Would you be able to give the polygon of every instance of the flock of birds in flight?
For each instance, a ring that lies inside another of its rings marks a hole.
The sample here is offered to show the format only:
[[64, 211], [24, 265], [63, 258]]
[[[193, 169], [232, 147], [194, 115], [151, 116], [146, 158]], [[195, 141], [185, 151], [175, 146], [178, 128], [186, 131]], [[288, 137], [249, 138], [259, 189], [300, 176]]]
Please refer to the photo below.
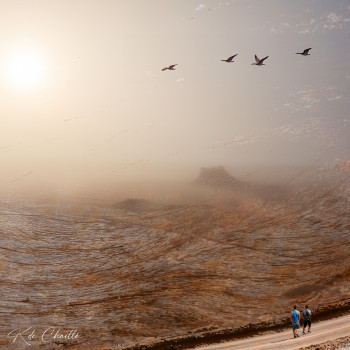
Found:
[[[255, 65], [260, 66], [265, 65], [264, 62], [269, 56], [263, 57], [265, 58], [259, 59], [256, 54], [255, 57], [255, 63], [252, 63], [252, 65]], [[311, 48], [307, 48], [309, 49], [306, 49], [302, 52], [295, 53], [301, 55], [306, 56], [310, 55], [309, 50], [310, 52]], [[234, 62], [233, 59], [238, 55], [236, 54], [224, 60], [220, 60], [228, 63], [232, 63]], [[168, 67], [164, 67], [162, 70], [162, 71], [169, 70], [175, 70], [175, 66], [177, 66], [177, 64], [173, 64]]]

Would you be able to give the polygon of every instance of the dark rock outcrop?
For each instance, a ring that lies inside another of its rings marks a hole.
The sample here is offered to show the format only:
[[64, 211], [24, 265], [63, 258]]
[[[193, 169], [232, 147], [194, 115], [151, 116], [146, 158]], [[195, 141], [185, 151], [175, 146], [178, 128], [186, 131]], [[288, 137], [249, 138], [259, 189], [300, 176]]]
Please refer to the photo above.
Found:
[[218, 167], [206, 168], [201, 168], [201, 172], [195, 182], [195, 183], [205, 185], [220, 187], [227, 187], [234, 188], [238, 189], [238, 188], [242, 189], [247, 187], [247, 184], [238, 180], [232, 176], [227, 172], [223, 166]]

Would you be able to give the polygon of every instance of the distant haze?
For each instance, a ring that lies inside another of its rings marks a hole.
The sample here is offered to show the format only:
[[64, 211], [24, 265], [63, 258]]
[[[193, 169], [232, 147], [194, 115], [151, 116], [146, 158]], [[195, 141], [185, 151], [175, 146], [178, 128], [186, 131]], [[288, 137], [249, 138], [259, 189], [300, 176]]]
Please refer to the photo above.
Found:
[[[350, 117], [349, 113], [350, 71], [350, 4], [348, 0], [320, 1], [255, 0], [199, 1], [188, 0], [160, 1], [13, 1], [0, 2], [0, 79], [1, 105], [0, 152], [2, 189], [49, 188], [76, 187], [97, 184], [101, 187], [120, 182], [165, 181], [170, 180], [193, 181], [202, 167], [223, 166], [234, 176], [243, 177], [252, 172], [266, 180], [268, 169], [284, 178], [303, 167], [339, 159], [350, 159]], [[25, 72], [9, 77], [9, 69], [22, 52], [30, 52], [40, 72], [37, 77]], [[252, 65], [256, 53], [260, 58], [269, 56], [262, 68]], [[238, 53], [233, 64], [220, 61]], [[175, 71], [160, 71], [171, 64], [178, 64]], [[311, 46], [310, 56], [295, 55]]]

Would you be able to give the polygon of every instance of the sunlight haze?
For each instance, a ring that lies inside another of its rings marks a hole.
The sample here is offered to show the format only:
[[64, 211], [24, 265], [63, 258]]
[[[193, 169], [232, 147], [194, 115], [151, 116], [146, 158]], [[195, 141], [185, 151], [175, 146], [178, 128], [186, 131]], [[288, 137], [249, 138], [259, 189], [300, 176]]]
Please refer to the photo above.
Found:
[[[331, 162], [337, 158], [349, 159], [349, 153], [350, 15], [350, 4], [346, 1], [242, 1], [106, 1], [1, 1], [1, 54], [2, 75], [0, 88], [2, 93], [0, 153], [2, 167], [1, 180], [5, 186], [10, 186], [14, 180], [30, 172], [18, 182], [51, 183], [58, 186], [64, 176], [71, 185], [82, 183], [88, 178], [103, 182], [131, 179], [194, 179], [202, 166], [224, 166], [235, 175], [240, 166], [283, 165], [312, 164], [319, 160]], [[269, 56], [263, 67], [253, 66], [255, 53], [259, 58]], [[238, 53], [232, 64], [220, 61]], [[310, 47], [311, 56], [295, 55]], [[177, 64], [175, 71], [161, 69], [172, 64]]]

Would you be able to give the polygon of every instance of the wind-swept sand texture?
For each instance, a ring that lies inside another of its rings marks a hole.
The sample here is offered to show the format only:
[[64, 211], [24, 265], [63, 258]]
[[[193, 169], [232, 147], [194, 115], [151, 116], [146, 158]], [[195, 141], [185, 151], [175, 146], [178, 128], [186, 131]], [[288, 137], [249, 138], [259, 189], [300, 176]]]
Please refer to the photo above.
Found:
[[[235, 192], [228, 189], [217, 193], [208, 200], [180, 206], [149, 207], [149, 203], [139, 202], [128, 201], [126, 208], [86, 206], [4, 198], [0, 202], [0, 264], [1, 278], [0, 301], [0, 346], [8, 347], [10, 339], [6, 336], [12, 329], [33, 326], [40, 331], [50, 326], [60, 327], [65, 330], [76, 329], [80, 335], [79, 340], [67, 342], [83, 349], [124, 348], [154, 344], [171, 339], [183, 339], [210, 331], [232, 329], [252, 323], [281, 324], [294, 303], [300, 308], [307, 303], [312, 310], [328, 305], [346, 303], [350, 300], [350, 267], [349, 174], [343, 177], [329, 188], [296, 192], [267, 203], [251, 198], [238, 198]], [[57, 341], [47, 348], [60, 347], [68, 341]], [[23, 344], [15, 343], [10, 346], [20, 348]], [[44, 346], [39, 341], [32, 346]]]
[[[302, 335], [301, 330], [299, 331], [300, 337], [295, 339], [293, 337], [291, 328], [282, 332], [274, 333], [258, 336], [243, 340], [233, 341], [212, 345], [205, 346], [196, 348], [196, 349], [201, 350], [263, 350], [298, 350], [302, 348], [320, 344], [338, 339], [346, 336], [350, 336], [350, 315], [334, 319], [312, 324], [312, 333], [310, 334]], [[329, 347], [333, 345], [328, 344], [328, 349], [333, 349], [336, 347]], [[318, 349], [323, 349], [320, 347], [314, 347]]]

